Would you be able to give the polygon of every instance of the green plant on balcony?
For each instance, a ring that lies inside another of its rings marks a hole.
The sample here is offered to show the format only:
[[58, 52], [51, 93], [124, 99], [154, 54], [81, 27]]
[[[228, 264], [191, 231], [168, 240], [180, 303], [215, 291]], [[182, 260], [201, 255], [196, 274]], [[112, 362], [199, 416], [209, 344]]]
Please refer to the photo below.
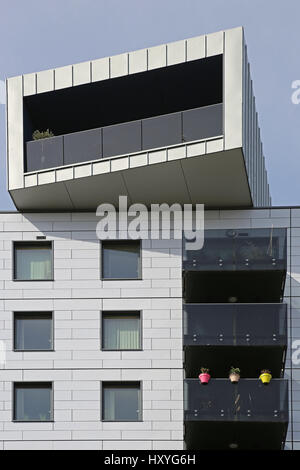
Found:
[[239, 368], [236, 368], [232, 366], [230, 369], [229, 374], [229, 378], [232, 384], [233, 383], [238, 383], [238, 382], [240, 378], [240, 374], [241, 372]]
[[35, 130], [32, 135], [33, 140], [38, 140], [47, 138], [55, 136], [51, 130], [47, 129], [44, 131]]

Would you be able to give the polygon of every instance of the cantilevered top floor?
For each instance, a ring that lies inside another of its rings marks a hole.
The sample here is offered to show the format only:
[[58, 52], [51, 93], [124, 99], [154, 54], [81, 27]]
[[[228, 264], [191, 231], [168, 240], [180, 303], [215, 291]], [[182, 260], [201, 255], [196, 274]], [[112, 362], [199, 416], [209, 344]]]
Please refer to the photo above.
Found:
[[[8, 188], [17, 208], [23, 210], [94, 210], [102, 201], [117, 204], [119, 195], [127, 195], [130, 201], [149, 204], [158, 202], [203, 203], [210, 207], [245, 207], [270, 205], [270, 196], [245, 43], [242, 27], [131, 52], [7, 79]], [[33, 139], [34, 130], [51, 130], [53, 136], [38, 140]]]

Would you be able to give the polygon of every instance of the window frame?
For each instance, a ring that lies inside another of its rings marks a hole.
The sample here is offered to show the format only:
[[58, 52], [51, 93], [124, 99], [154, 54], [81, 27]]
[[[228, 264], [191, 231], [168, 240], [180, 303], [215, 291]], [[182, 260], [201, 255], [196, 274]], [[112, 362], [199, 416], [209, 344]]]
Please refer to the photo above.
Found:
[[[17, 423], [47, 423], [54, 422], [54, 381], [17, 381], [12, 383], [12, 422]], [[39, 420], [24, 420], [16, 419], [16, 391], [19, 385], [20, 389], [23, 386], [30, 388], [37, 388], [39, 385], [49, 385], [50, 390], [50, 419], [45, 421]]]
[[[12, 242], [12, 280], [15, 282], [54, 282], [54, 240], [17, 240]], [[48, 279], [18, 279], [16, 276], [16, 247], [19, 245], [26, 245], [30, 246], [47, 245], [50, 247], [51, 253], [51, 277]]]
[[[101, 381], [100, 393], [101, 419], [102, 422], [111, 422], [115, 423], [117, 422], [122, 423], [143, 422], [143, 382], [140, 380], [135, 381], [131, 380], [131, 381]], [[105, 407], [104, 404], [104, 392], [105, 386], [110, 386], [108, 385], [115, 386], [120, 386], [120, 388], [132, 385], [136, 385], [138, 389], [139, 411], [139, 419], [135, 420], [113, 420], [105, 419], [104, 416]]]
[[[12, 350], [15, 352], [53, 352], [55, 351], [54, 344], [54, 335], [55, 331], [54, 324], [54, 312], [52, 311], [14, 311], [13, 314], [12, 322], [13, 340], [13, 346]], [[17, 316], [19, 315], [28, 316], [29, 318], [35, 316], [51, 315], [51, 348], [49, 349], [18, 349], [16, 346], [16, 330], [17, 332], [16, 324]]]
[[[112, 240], [108, 239], [106, 240], [101, 240], [100, 243], [100, 280], [105, 281], [135, 281], [142, 280], [142, 241], [141, 239], [135, 240], [128, 239], [124, 239]], [[105, 243], [109, 243], [113, 244], [118, 245], [118, 243], [139, 244], [139, 255], [138, 276], [135, 278], [130, 278], [126, 277], [122, 278], [112, 278], [104, 277], [104, 259], [103, 252]]]
[[[105, 352], [116, 351], [124, 352], [128, 352], [132, 351], [134, 352], [139, 351], [143, 351], [143, 316], [141, 310], [101, 310], [100, 324], [101, 328], [100, 337], [100, 349]], [[104, 330], [103, 326], [104, 320], [104, 315], [112, 315], [121, 316], [122, 314], [133, 315], [137, 315], [139, 318], [139, 348], [135, 349], [114, 349], [104, 348]]]

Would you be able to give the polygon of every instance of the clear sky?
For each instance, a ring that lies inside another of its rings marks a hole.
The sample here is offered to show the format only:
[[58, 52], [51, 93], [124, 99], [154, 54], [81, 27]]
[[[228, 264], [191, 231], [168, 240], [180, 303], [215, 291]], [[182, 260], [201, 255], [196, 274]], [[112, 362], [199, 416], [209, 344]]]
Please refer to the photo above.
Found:
[[[292, 82], [300, 79], [300, 0], [294, 0], [50, 0], [0, 0], [0, 80], [13, 76], [111, 55], [238, 26], [244, 26], [259, 119], [271, 190], [273, 205], [300, 205], [300, 135], [300, 106], [292, 103]], [[14, 207], [6, 190], [5, 146], [5, 106], [0, 104], [0, 210], [10, 210]], [[0, 81], [0, 102], [1, 98], [1, 85]]]

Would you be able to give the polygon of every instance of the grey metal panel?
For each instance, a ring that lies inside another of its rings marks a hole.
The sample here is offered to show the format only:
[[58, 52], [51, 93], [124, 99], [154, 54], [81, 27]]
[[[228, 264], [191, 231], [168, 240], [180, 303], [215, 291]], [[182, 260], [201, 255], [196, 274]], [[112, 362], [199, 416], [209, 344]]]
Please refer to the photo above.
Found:
[[210, 106], [190, 110], [182, 112], [183, 124], [183, 140], [186, 141], [199, 140], [205, 138], [212, 137], [223, 134], [223, 121], [222, 117], [223, 111], [223, 107], [221, 103], [216, 105]]
[[112, 126], [107, 126], [102, 129], [103, 143], [103, 157], [107, 157], [115, 155], [127, 154], [128, 153], [137, 152], [141, 150], [141, 121], [135, 121], [133, 122], [125, 123]]
[[23, 187], [24, 156], [23, 145], [24, 134], [23, 125], [23, 87], [22, 76], [19, 77], [9, 78], [6, 83], [7, 87], [7, 105], [6, 109], [7, 115], [7, 158], [8, 180], [8, 188], [11, 190]]
[[224, 42], [223, 38], [224, 34], [223, 30], [215, 33], [209, 34], [206, 37], [206, 57], [212, 56], [215, 55], [222, 54], [224, 49]]
[[186, 41], [182, 40], [178, 41], [167, 44], [167, 66], [185, 62], [186, 58]]
[[75, 208], [71, 200], [67, 190], [63, 181], [58, 183], [48, 184], [39, 186], [31, 187], [24, 189], [19, 189], [11, 191], [10, 193], [18, 210], [35, 210], [46, 211], [50, 209], [53, 210], [71, 210]]
[[181, 160], [181, 164], [184, 174], [184, 176], [193, 205], [201, 201], [209, 207], [233, 207], [238, 205], [248, 207], [252, 206], [251, 197], [251, 193], [249, 190], [247, 173], [245, 167], [243, 153], [241, 149], [235, 149], [230, 151], [213, 153], [201, 156], [201, 158], [194, 157]]
[[102, 140], [101, 129], [95, 129], [69, 134], [64, 136], [64, 165], [98, 159], [102, 157]]
[[[164, 202], [171, 205], [175, 201], [182, 204], [203, 202], [208, 207], [251, 206], [251, 199], [244, 162], [242, 148], [233, 151], [212, 153], [191, 158], [184, 158], [180, 160], [147, 165], [135, 168], [92, 176], [84, 176], [59, 182], [28, 187], [20, 190], [11, 191], [11, 195], [19, 210], [47, 210], [52, 209], [67, 210], [71, 208], [77, 210], [94, 210], [102, 202], [107, 202], [118, 206], [118, 195], [127, 195], [131, 201], [137, 201], [147, 205]], [[54, 172], [43, 172], [43, 176]]]
[[224, 123], [225, 145], [225, 150], [242, 147], [242, 123], [243, 115], [242, 102], [243, 98], [242, 93], [242, 81], [243, 69], [242, 64], [244, 49], [244, 45], [243, 28], [235, 28], [230, 30], [225, 31], [224, 56], [223, 62], [224, 72], [224, 83], [225, 83], [223, 100], [224, 102]]
[[174, 145], [182, 142], [182, 113], [173, 113], [175, 114], [170, 114], [147, 119], [142, 121], [142, 149], [148, 149], [167, 146], [170, 145]]
[[250, 171], [250, 186], [252, 194], [253, 194], [253, 190], [254, 172], [254, 113], [253, 98], [253, 94], [252, 79], [250, 82], [250, 108], [251, 112], [250, 119], [251, 126], [250, 127], [250, 139], [251, 144], [250, 153], [250, 160], [251, 164]]
[[258, 122], [255, 103], [255, 98], [253, 92], [253, 88], [247, 54], [247, 47], [244, 45], [244, 56], [243, 60], [244, 64], [244, 76], [243, 81], [245, 90], [243, 94], [243, 128], [244, 130], [243, 145], [245, 160], [248, 173], [248, 179], [251, 191], [253, 201], [255, 206], [270, 205], [270, 198], [268, 192], [267, 178], [265, 162], [263, 155], [260, 130], [258, 126]]
[[191, 201], [188, 189], [188, 184], [183, 176], [181, 165], [182, 160], [163, 163], [159, 163], [144, 167], [134, 168], [124, 172], [123, 177], [132, 201], [136, 201], [141, 202], [150, 207], [151, 204], [160, 204], [163, 202], [172, 205], [175, 201], [184, 204], [189, 204]]
[[63, 165], [63, 136], [58, 136], [56, 137], [42, 139], [34, 141], [27, 142], [26, 147], [26, 170], [27, 172], [61, 166]]
[[204, 36], [197, 36], [199, 37], [195, 37], [187, 39], [187, 61], [200, 59], [205, 57], [205, 49], [206, 37]]
[[116, 207], [118, 207], [119, 199], [119, 195], [123, 195], [130, 198], [130, 194], [124, 182], [123, 175], [120, 171], [112, 173], [75, 179], [67, 181], [64, 184], [74, 207], [79, 210], [90, 210], [88, 209], [96, 210], [99, 204], [108, 202], [112, 204]]
[[248, 79], [248, 83], [247, 104], [247, 115], [248, 119], [247, 128], [247, 140], [248, 144], [247, 148], [248, 158], [247, 157], [248, 163], [248, 169], [249, 179], [250, 181], [251, 173], [251, 123], [251, 81], [249, 69], [249, 65], [247, 71], [248, 69], [247, 75]]

